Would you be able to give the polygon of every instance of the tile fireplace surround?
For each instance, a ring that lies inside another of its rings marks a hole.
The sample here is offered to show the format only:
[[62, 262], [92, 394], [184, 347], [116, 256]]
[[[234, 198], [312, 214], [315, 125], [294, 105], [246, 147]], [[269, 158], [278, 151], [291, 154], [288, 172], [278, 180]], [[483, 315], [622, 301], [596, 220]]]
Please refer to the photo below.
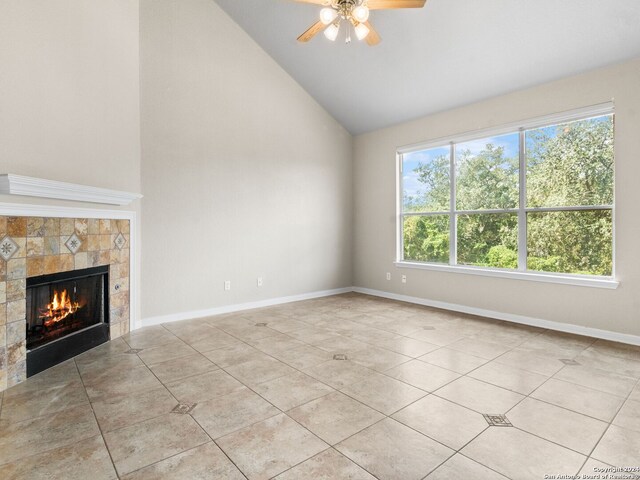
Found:
[[68, 218], [27, 216], [0, 216], [0, 392], [25, 380], [26, 372], [26, 278], [99, 266], [109, 265], [109, 280], [110, 336], [112, 340], [130, 331], [130, 221], [125, 219]]

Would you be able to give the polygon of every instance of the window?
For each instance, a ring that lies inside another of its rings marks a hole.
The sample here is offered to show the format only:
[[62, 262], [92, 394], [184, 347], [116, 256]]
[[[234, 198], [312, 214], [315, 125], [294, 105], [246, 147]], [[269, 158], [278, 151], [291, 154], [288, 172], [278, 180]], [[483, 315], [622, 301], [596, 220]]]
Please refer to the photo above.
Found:
[[559, 276], [613, 277], [614, 143], [614, 116], [612, 106], [607, 105], [495, 131], [478, 138], [471, 136], [399, 151], [400, 182], [399, 247], [398, 257], [401, 263], [509, 272], [525, 272]]

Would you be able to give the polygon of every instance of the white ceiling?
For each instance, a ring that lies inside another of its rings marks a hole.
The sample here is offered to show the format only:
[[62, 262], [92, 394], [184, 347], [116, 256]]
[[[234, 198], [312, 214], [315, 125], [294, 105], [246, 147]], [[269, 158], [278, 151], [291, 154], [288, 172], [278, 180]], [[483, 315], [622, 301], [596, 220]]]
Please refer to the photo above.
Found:
[[355, 40], [346, 46], [343, 35], [336, 43], [329, 42], [321, 33], [308, 44], [298, 43], [295, 38], [317, 20], [320, 7], [286, 0], [216, 0], [219, 5], [246, 31], [295, 79], [352, 134], [362, 133], [609, 64], [640, 56], [640, 0], [428, 0], [425, 8], [372, 12], [370, 20], [384, 40], [375, 48]]

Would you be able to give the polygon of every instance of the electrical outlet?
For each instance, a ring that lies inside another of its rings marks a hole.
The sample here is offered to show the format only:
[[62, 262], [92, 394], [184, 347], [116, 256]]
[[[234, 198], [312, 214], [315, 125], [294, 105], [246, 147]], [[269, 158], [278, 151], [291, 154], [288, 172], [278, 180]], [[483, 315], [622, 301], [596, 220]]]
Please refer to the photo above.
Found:
[[407, 277], [406, 275], [402, 275], [402, 279], [401, 280], [403, 284], [406, 284], [407, 282]]
[[386, 280], [391, 280], [391, 274], [392, 273], [388, 272], [386, 274]]
[[231, 282], [232, 281], [228, 280], [224, 282], [224, 290], [227, 291], [231, 290]]
[[262, 277], [258, 277], [257, 280], [257, 287], [262, 287], [263, 285], [263, 279]]

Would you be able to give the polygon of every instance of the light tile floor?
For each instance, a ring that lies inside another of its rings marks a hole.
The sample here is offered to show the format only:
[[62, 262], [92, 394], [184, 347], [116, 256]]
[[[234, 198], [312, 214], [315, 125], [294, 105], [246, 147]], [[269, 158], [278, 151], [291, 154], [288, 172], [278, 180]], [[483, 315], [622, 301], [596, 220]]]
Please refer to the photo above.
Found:
[[[610, 467], [640, 468], [640, 348], [353, 294], [349, 294], [263, 309], [146, 328], [99, 347], [27, 380], [0, 395], [0, 476], [4, 479], [310, 479], [543, 479], [547, 475], [589, 475]], [[488, 419], [513, 426], [489, 426]]]

